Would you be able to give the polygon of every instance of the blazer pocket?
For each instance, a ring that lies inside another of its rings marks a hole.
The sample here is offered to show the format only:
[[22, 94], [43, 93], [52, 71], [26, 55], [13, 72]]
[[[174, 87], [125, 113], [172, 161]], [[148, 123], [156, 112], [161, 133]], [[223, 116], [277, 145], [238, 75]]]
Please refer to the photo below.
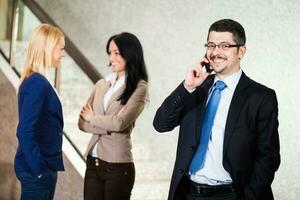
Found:
[[54, 156], [49, 157], [45, 158], [46, 161], [49, 168], [55, 171], [59, 171], [64, 170], [63, 161], [62, 152], [59, 153]]
[[129, 174], [131, 172], [132, 168], [133, 167], [127, 166], [107, 166], [107, 172], [110, 173], [114, 174], [115, 175], [125, 175], [125, 176]]

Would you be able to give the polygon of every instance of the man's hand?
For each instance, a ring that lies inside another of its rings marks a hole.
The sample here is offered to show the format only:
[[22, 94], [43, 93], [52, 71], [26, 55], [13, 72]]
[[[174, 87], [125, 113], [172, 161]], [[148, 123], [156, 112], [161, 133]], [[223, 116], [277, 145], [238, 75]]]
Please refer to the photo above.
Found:
[[188, 69], [186, 73], [186, 77], [184, 82], [184, 86], [189, 90], [192, 90], [201, 85], [208, 76], [210, 74], [206, 72], [202, 67], [201, 63], [209, 63], [209, 62], [206, 58], [202, 58], [199, 63], [195, 66]]

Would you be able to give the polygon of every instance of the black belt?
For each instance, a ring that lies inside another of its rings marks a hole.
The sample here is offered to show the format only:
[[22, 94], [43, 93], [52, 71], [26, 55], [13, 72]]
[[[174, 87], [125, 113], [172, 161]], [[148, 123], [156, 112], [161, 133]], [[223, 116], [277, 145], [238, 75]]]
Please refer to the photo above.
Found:
[[98, 167], [99, 166], [117, 166], [115, 167], [120, 166], [120, 167], [123, 166], [121, 167], [128, 166], [132, 166], [133, 164], [132, 162], [128, 163], [115, 163], [107, 162], [96, 157], [93, 157], [89, 155], [87, 157], [87, 164], [90, 165]]
[[209, 185], [201, 184], [196, 183], [190, 180], [190, 188], [194, 193], [201, 194], [226, 194], [231, 193], [235, 191], [234, 186], [233, 188], [232, 184], [220, 185], [213, 186]]

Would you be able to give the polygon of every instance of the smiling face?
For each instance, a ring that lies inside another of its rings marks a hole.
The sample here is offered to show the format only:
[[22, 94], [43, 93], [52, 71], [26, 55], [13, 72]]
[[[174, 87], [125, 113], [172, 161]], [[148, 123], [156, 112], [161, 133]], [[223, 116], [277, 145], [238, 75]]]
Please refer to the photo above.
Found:
[[52, 66], [56, 68], [59, 67], [61, 62], [62, 58], [64, 58], [65, 52], [65, 42], [64, 37], [61, 37], [57, 44], [56, 45], [53, 50], [52, 59]]
[[109, 61], [113, 72], [117, 73], [117, 77], [120, 77], [124, 75], [125, 73], [125, 67], [126, 63], [125, 59], [121, 56], [120, 52], [117, 46], [113, 40], [112, 39], [109, 45], [108, 53], [109, 57]]
[[[245, 46], [228, 48], [229, 49], [222, 49], [218, 46], [212, 49], [207, 49], [206, 55], [209, 60], [211, 66], [218, 76], [222, 79], [236, 72], [240, 69], [240, 62], [241, 58], [245, 55], [246, 50]], [[207, 43], [213, 43], [217, 45], [221, 43], [226, 43], [230, 45], [236, 45], [233, 38], [233, 34], [229, 32], [221, 32], [211, 31], [209, 34]]]

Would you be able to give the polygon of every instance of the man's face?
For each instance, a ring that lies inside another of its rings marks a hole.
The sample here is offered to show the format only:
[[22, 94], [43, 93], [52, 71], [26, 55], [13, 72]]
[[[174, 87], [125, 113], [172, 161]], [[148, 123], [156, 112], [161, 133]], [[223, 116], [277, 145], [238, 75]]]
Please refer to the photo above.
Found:
[[207, 44], [211, 44], [220, 45], [213, 48], [207, 48], [207, 52], [206, 54], [211, 66], [218, 76], [225, 78], [226, 77], [238, 71], [240, 67], [240, 61], [244, 54], [245, 54], [246, 50], [245, 46], [237, 47], [228, 47], [228, 45], [236, 45], [236, 44], [233, 39], [233, 34], [229, 32], [222, 32], [210, 31], [208, 39]]

